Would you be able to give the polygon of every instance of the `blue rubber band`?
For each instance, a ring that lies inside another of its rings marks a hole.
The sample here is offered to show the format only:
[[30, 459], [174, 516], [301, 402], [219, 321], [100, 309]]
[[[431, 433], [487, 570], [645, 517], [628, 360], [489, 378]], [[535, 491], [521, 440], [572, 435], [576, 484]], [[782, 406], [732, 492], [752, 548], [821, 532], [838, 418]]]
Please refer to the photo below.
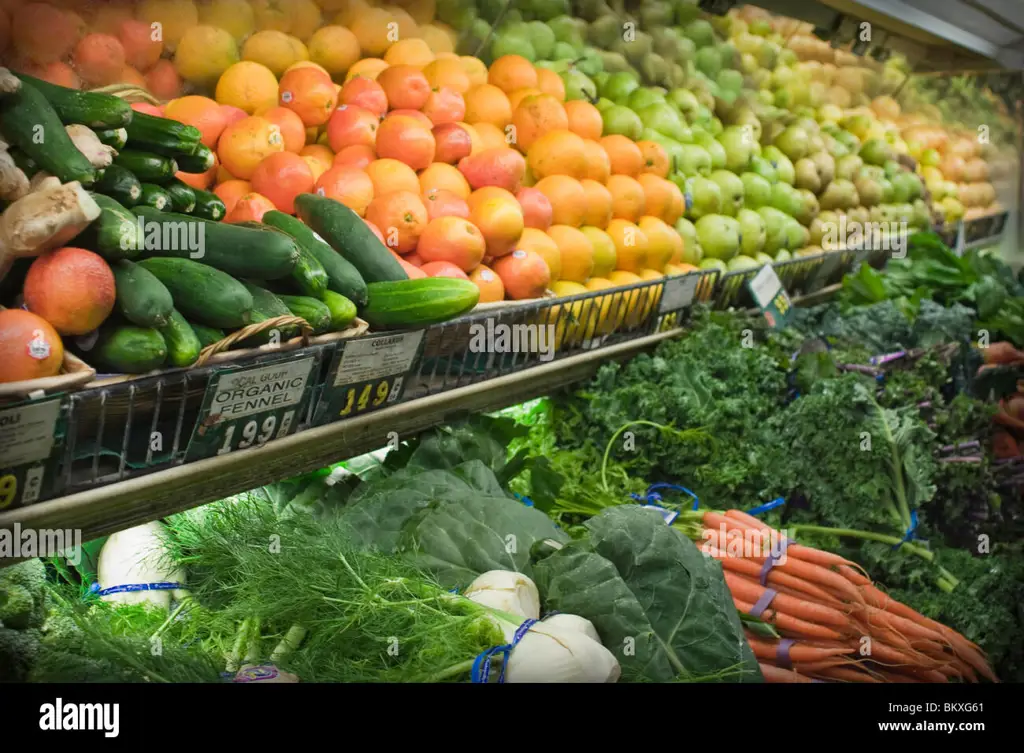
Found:
[[128, 584], [110, 587], [105, 589], [100, 589], [99, 584], [95, 583], [90, 588], [90, 592], [102, 597], [108, 595], [119, 593], [146, 591], [178, 590], [186, 588], [183, 584], [171, 582], [158, 582], [160, 583]]
[[520, 494], [513, 492], [513, 496], [519, 501], [523, 503], [526, 507], [534, 507], [533, 501], [529, 498]]
[[657, 494], [655, 490], [662, 489], [676, 491], [684, 493], [692, 497], [694, 501], [692, 510], [696, 511], [699, 506], [699, 498], [694, 492], [682, 486], [666, 483], [657, 483], [648, 487], [646, 497], [648, 501], [662, 501], [661, 495]]
[[920, 539], [916, 534], [916, 530], [918, 526], [918, 518], [916, 509], [910, 511], [911, 524], [904, 534], [902, 538], [897, 544], [893, 546], [893, 550], [898, 550], [904, 543], [908, 543], [914, 540], [918, 540], [927, 543], [925, 539]]
[[504, 683], [507, 660], [511, 652], [535, 623], [539, 621], [534, 619], [527, 619], [516, 630], [511, 643], [490, 648], [478, 655], [474, 661], [471, 673], [471, 682], [488, 684], [490, 672], [491, 658], [496, 655], [501, 655], [501, 668], [498, 680], [499, 684]]
[[787, 502], [782, 496], [745, 512], [749, 515], [757, 516], [783, 505]]

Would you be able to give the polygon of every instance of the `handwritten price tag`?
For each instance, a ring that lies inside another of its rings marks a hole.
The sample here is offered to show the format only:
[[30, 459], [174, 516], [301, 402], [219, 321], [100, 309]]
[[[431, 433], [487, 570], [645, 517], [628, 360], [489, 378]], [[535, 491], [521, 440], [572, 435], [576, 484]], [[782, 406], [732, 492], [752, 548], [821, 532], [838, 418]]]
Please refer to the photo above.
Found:
[[19, 404], [0, 411], [0, 510], [32, 504], [39, 501], [45, 494], [55, 476], [55, 466], [59, 453], [55, 451], [63, 444], [64, 426], [61, 396], [56, 396]]
[[766, 265], [747, 283], [751, 294], [770, 326], [776, 329], [783, 329], [790, 319], [792, 312], [792, 303], [772, 265]]

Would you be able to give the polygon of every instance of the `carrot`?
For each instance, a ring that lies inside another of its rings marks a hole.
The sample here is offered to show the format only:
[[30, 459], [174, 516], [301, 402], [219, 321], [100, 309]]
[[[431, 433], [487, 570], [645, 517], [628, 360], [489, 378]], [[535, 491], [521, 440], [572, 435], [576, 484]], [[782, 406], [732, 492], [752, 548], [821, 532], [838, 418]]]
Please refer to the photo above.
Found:
[[[849, 621], [846, 615], [830, 607], [799, 599], [777, 592], [771, 603], [776, 608], [786, 613], [814, 623], [834, 626], [842, 628], [848, 627]], [[725, 580], [731, 592], [742, 599], [756, 603], [764, 594], [767, 589], [752, 581], [748, 580], [742, 576], [729, 572], [724, 572]]]
[[[819, 648], [799, 642], [791, 645], [788, 650], [788, 655], [793, 664], [820, 661], [834, 657], [853, 653], [853, 648]], [[747, 641], [758, 659], [773, 662], [777, 661], [779, 642], [766, 640], [758, 637], [747, 631]]]
[[761, 663], [759, 666], [766, 683], [813, 683], [812, 679], [798, 674], [789, 670], [784, 669], [768, 664]]
[[941, 645], [947, 644], [946, 637], [928, 627], [890, 612], [885, 611], [868, 605], [867, 610], [868, 625], [871, 625], [873, 620], [886, 627], [909, 638], [914, 638], [931, 642]]
[[896, 683], [916, 683], [920, 681], [913, 677], [901, 673], [897, 671], [881, 668], [872, 667], [870, 671], [872, 671], [880, 675], [885, 682]]
[[[772, 623], [778, 628], [789, 633], [792, 633], [800, 637], [804, 636], [838, 640], [842, 637], [840, 633], [829, 628], [809, 622], [788, 614], [782, 613], [774, 609], [767, 609], [762, 614], [762, 619]], [[734, 604], [738, 610], [746, 614], [750, 614], [753, 608], [753, 603], [743, 601], [733, 596]]]
[[871, 683], [882, 683], [882, 680], [874, 677], [862, 670], [845, 667], [834, 667], [818, 671], [815, 673], [818, 677], [846, 682]]
[[[847, 580], [836, 572], [812, 563], [802, 561], [794, 557], [787, 557], [772, 568], [777, 569], [816, 584], [828, 590], [833, 590], [849, 600], [860, 604], [864, 604], [864, 599], [860, 592]], [[763, 565], [765, 557], [753, 557], [753, 561]]]
[[794, 662], [793, 669], [803, 674], [810, 675], [828, 669], [836, 667], [845, 667], [856, 668], [860, 666], [855, 660], [843, 657], [835, 657], [815, 662], [798, 663]]
[[858, 586], [867, 586], [871, 585], [871, 579], [864, 574], [863, 570], [859, 565], [853, 566], [843, 564], [838, 567], [839, 573]]
[[902, 650], [890, 645], [874, 637], [870, 644], [870, 650], [867, 656], [876, 663], [895, 668], [906, 666], [936, 668], [941, 665], [942, 661], [916, 652], [912, 649]]
[[[769, 571], [766, 581], [772, 587], [778, 589], [784, 588], [804, 594], [804, 598], [811, 598], [821, 603], [828, 603], [833, 606], [843, 604], [840, 600], [824, 590], [813, 584], [787, 573], [780, 572], [777, 568], [773, 568]], [[747, 559], [727, 556], [715, 547], [709, 545], [701, 548], [705, 553], [719, 561], [725, 569], [741, 574], [759, 581], [762, 568], [763, 567]]]

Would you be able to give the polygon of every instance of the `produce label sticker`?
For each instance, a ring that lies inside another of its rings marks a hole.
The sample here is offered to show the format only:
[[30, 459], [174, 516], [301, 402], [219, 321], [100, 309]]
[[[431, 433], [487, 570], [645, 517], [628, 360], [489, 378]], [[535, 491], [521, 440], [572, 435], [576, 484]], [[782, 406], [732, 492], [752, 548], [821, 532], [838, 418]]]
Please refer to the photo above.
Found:
[[748, 283], [748, 287], [756, 303], [761, 310], [768, 324], [775, 329], [781, 329], [785, 327], [792, 314], [792, 303], [777, 274], [771, 265], [766, 264]]
[[0, 410], [0, 510], [29, 505], [37, 502], [49, 492], [56, 475], [56, 466], [59, 456], [59, 448], [63, 446], [65, 414], [61, 395], [26, 402]]
[[250, 368], [218, 370], [212, 377], [206, 391], [202, 408], [186, 452], [186, 462], [227, 454], [239, 450], [262, 446], [273, 439], [282, 438], [293, 431], [305, 415], [312, 390], [312, 373], [318, 360], [314, 355], [297, 360], [285, 360]]
[[401, 398], [410, 372], [420, 352], [424, 337], [424, 330], [365, 338], [344, 342], [334, 361], [316, 411], [315, 424], [320, 425], [371, 412], [398, 402]]
[[681, 277], [670, 277], [665, 281], [659, 307], [659, 315], [679, 310], [688, 307], [694, 299], [701, 276], [697, 274], [689, 274]]

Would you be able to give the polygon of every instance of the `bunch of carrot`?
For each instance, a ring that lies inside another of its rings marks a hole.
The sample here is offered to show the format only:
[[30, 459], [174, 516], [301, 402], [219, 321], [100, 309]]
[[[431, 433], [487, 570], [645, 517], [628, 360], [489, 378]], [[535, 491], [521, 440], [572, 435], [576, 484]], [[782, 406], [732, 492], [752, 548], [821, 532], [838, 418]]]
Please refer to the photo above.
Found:
[[[764, 637], [748, 629], [746, 634], [767, 682], [841, 681], [846, 682], [946, 682], [953, 680], [977, 682], [979, 676], [998, 683], [981, 649], [955, 631], [920, 614], [879, 590], [856, 564], [835, 554], [786, 541], [784, 547], [778, 545], [785, 537], [760, 520], [737, 509], [723, 513], [711, 511], [702, 514], [702, 551], [722, 563], [726, 581], [737, 609], [772, 625], [781, 638]], [[770, 552], [769, 541], [777, 546]]]

